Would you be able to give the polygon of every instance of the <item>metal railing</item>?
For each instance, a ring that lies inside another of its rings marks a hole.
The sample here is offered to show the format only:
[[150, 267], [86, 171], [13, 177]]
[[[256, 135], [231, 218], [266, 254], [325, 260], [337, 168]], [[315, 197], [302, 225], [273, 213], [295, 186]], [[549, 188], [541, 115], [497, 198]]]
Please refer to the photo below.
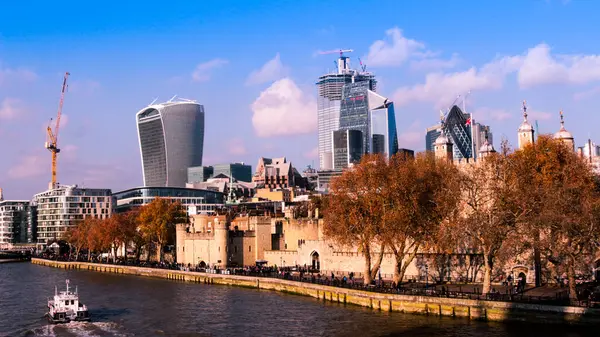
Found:
[[195, 272], [211, 274], [225, 274], [243, 276], [280, 279], [303, 283], [307, 283], [386, 294], [390, 294], [476, 300], [521, 303], [589, 307], [599, 303], [588, 299], [570, 300], [567, 290], [557, 292], [552, 296], [536, 296], [528, 295], [522, 292], [516, 293], [497, 293], [482, 294], [478, 292], [442, 290], [436, 289], [440, 285], [432, 284], [426, 285], [419, 283], [409, 282], [394, 286], [388, 281], [375, 282], [367, 286], [360, 280], [337, 277], [333, 279], [319, 274], [315, 271], [303, 273], [302, 277], [290, 274], [289, 268], [278, 269], [271, 267], [259, 269], [254, 267], [246, 268], [212, 269], [197, 267], [189, 267], [172, 263], [143, 262], [137, 263], [130, 260], [104, 261], [81, 259], [76, 260], [58, 257], [34, 256], [38, 258], [55, 261], [70, 262], [79, 262], [153, 268]]

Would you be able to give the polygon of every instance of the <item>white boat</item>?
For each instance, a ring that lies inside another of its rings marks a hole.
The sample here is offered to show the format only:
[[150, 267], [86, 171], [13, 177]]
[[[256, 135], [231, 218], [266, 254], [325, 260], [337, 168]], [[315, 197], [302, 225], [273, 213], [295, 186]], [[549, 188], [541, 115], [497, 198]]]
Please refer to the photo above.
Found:
[[86, 321], [90, 320], [90, 316], [87, 307], [80, 302], [78, 293], [76, 288], [74, 293], [69, 290], [69, 281], [67, 278], [66, 283], [66, 291], [59, 292], [55, 286], [55, 294], [52, 300], [48, 300], [48, 310], [47, 317], [51, 323], [67, 323], [71, 321]]

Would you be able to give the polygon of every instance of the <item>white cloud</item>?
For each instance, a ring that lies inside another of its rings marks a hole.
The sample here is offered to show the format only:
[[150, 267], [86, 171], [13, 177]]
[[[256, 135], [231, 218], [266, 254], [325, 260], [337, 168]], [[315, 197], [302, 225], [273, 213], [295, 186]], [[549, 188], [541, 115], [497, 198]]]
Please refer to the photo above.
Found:
[[35, 177], [39, 176], [46, 173], [50, 176], [50, 155], [45, 156], [40, 153], [32, 154], [25, 155], [19, 158], [18, 163], [12, 167], [8, 171], [8, 177], [12, 179], [23, 179]]
[[415, 121], [403, 132], [398, 135], [399, 148], [415, 149], [419, 149], [423, 147], [424, 143], [425, 135], [425, 131], [421, 126], [420, 121]]
[[229, 153], [233, 155], [243, 155], [247, 153], [247, 151], [243, 140], [239, 138], [234, 138], [229, 141], [228, 146]]
[[21, 100], [14, 98], [7, 97], [3, 99], [0, 103], [0, 120], [12, 120], [18, 118], [26, 113], [26, 109], [23, 104]]
[[551, 56], [550, 47], [546, 44], [540, 44], [528, 50], [518, 74], [518, 80], [520, 87], [525, 88], [546, 84], [584, 84], [597, 81], [600, 81], [600, 55], [559, 55], [555, 57]]
[[573, 95], [573, 99], [577, 101], [583, 100], [598, 95], [600, 95], [600, 86], [591, 89], [576, 93]]
[[280, 55], [281, 54], [277, 53], [274, 58], [265, 63], [260, 69], [252, 71], [247, 80], [245, 85], [254, 85], [274, 81], [286, 76], [288, 72], [288, 70], [282, 63], [280, 59]]
[[309, 151], [304, 153], [304, 157], [307, 159], [317, 159], [319, 158], [318, 153], [318, 147], [315, 147]]
[[448, 107], [459, 94], [464, 94], [470, 90], [476, 91], [491, 90], [496, 90], [502, 88], [505, 78], [508, 74], [516, 71], [522, 63], [522, 58], [518, 56], [498, 58], [478, 69], [474, 67], [462, 72], [446, 73], [438, 72], [427, 74], [425, 78], [425, 83], [416, 85], [409, 87], [408, 86], [397, 89], [393, 95], [395, 103], [399, 106], [414, 102], [432, 102], [438, 108]]
[[376, 40], [370, 47], [366, 60], [368, 65], [373, 67], [388, 66], [399, 66], [413, 56], [423, 56], [428, 53], [424, 52], [426, 46], [421, 42], [404, 37], [401, 31], [397, 26], [386, 31], [387, 39], [385, 40]]
[[481, 107], [474, 110], [474, 120], [490, 121], [488, 120], [497, 121], [503, 121], [512, 118], [512, 114], [507, 111], [503, 109], [498, 109], [486, 107]]
[[4, 68], [0, 63], [0, 86], [5, 85], [3, 84], [10, 85], [16, 81], [23, 82], [29, 82], [37, 80], [37, 75], [33, 71], [23, 68], [11, 69], [13, 68]]
[[209, 80], [211, 75], [211, 70], [221, 67], [229, 63], [227, 60], [217, 58], [197, 65], [195, 69], [192, 74], [192, 80], [196, 82], [205, 82]]
[[411, 61], [410, 66], [412, 70], [433, 70], [448, 69], [456, 67], [461, 61], [458, 54], [454, 53], [451, 58], [447, 60], [436, 58], [426, 58], [419, 60]]
[[316, 102], [313, 97], [305, 93], [296, 85], [294, 81], [288, 78], [283, 78], [273, 83], [270, 87], [263, 91], [257, 99], [252, 103], [251, 108], [253, 112], [252, 122], [256, 133], [259, 137], [267, 137], [308, 133], [315, 131], [317, 125]]

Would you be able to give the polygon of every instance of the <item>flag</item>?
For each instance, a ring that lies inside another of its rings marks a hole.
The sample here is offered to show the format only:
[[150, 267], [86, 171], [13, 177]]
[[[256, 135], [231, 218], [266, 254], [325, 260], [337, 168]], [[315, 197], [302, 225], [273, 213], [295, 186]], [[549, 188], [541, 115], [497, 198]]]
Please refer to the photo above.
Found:
[[472, 125], [471, 124], [471, 117], [469, 117], [466, 122], [466, 126]]

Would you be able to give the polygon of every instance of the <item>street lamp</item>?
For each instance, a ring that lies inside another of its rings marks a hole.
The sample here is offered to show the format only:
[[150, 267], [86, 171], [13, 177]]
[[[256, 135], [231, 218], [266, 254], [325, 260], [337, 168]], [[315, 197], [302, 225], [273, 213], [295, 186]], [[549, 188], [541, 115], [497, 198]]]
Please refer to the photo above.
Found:
[[426, 290], [428, 287], [428, 266], [426, 263], [425, 267], [426, 273]]

